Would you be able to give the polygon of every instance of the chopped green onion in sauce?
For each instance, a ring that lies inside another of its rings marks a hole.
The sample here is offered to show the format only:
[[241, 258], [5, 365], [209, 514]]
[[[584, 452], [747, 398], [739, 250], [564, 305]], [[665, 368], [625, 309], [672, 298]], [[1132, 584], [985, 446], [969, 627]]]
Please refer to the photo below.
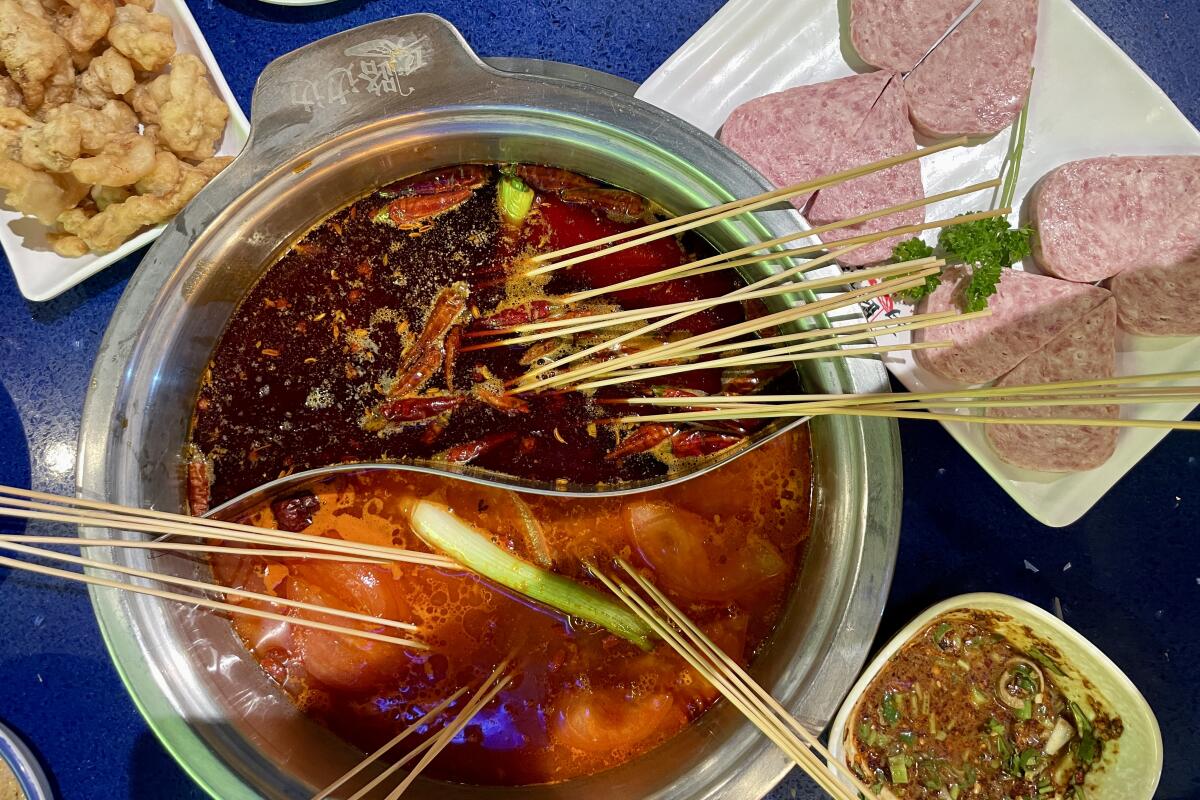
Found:
[[850, 763], [862, 779], [899, 800], [1017, 800], [1085, 800], [1089, 778], [1103, 768], [1104, 746], [1121, 736], [1122, 722], [1090, 707], [1098, 704], [1089, 697], [1084, 705], [1067, 697], [1054, 678], [1066, 676], [1052, 646], [1020, 648], [996, 630], [996, 615], [961, 609], [942, 616], [896, 653], [868, 688], [857, 706], [848, 737]]

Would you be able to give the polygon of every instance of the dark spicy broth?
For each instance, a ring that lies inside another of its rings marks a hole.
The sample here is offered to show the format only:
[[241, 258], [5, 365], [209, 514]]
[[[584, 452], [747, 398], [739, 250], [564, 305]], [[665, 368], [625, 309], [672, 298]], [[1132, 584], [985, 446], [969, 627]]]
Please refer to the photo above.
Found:
[[[717, 692], [661, 641], [649, 653], [593, 625], [565, 619], [466, 574], [404, 564], [391, 567], [214, 556], [214, 573], [223, 583], [417, 624], [431, 651], [418, 651], [235, 614], [235, 628], [264, 669], [311, 715], [365, 751], [373, 751], [461, 687], [479, 681], [509, 652], [516, 651], [516, 679], [430, 764], [430, 775], [466, 783], [508, 785], [561, 781], [609, 768], [652, 748], [680, 731], [715, 702]], [[392, 473], [338, 477], [315, 488], [316, 495], [262, 509], [251, 521], [265, 528], [282, 524], [308, 533], [380, 544], [422, 547], [400, 508], [405, 497], [415, 495], [445, 504], [456, 514], [492, 535], [492, 540], [530, 562], [548, 559], [556, 573], [598, 588], [582, 564], [621, 555], [641, 569], [733, 658], [747, 665], [777, 622], [800, 564], [809, 528], [809, 443], [803, 427], [778, 438], [715, 471], [671, 487], [622, 498], [573, 499], [530, 496], [423, 475]], [[463, 706], [457, 700], [434, 727], [426, 726], [400, 752], [434, 733]], [[526, 525], [535, 518], [544, 551], [540, 556]]]
[[[394, 182], [334, 213], [296, 241], [262, 276], [236, 311], [216, 347], [200, 389], [192, 429], [192, 459], [203, 462], [212, 505], [291, 472], [342, 462], [439, 459], [566, 486], [645, 480], [666, 473], [681, 458], [701, 457], [742, 442], [753, 425], [697, 430], [650, 426], [638, 431], [595, 422], [610, 415], [594, 396], [569, 391], [504, 395], [504, 385], [541, 363], [600, 341], [590, 334], [514, 347], [462, 352], [478, 331], [549, 317], [648, 306], [720, 295], [740, 285], [736, 275], [721, 271], [608, 295], [564, 308], [559, 295], [637, 277], [714, 253], [707, 243], [695, 235], [667, 238], [555, 272], [541, 282], [523, 277], [528, 256], [636, 227], [661, 216], [648, 200], [571, 173], [544, 167], [462, 165]], [[696, 369], [653, 385], [629, 384], [623, 394], [752, 392], [781, 371]], [[707, 331], [745, 319], [743, 306], [731, 302], [694, 315], [655, 334], [668, 337]], [[533, 202], [518, 223], [505, 216], [502, 185], [532, 188]], [[193, 488], [193, 512], [206, 506], [203, 489]]]
[[977, 611], [955, 611], [939, 617], [892, 657], [864, 694], [849, 723], [848, 735], [858, 756], [852, 764], [864, 780], [904, 800], [978, 798], [982, 800], [1085, 800], [1088, 775], [1099, 767], [1105, 748], [1114, 746], [1122, 731], [1122, 722], [1095, 711], [1092, 716], [1065, 695], [1055, 679], [1063, 674], [1057, 653], [1047, 645], [1021, 650], [997, 630], [997, 616]]

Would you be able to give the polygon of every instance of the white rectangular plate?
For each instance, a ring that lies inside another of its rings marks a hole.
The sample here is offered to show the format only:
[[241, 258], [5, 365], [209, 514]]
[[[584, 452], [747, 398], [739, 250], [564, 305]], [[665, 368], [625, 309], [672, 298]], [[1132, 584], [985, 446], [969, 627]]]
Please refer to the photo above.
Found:
[[[7, 208], [0, 207], [0, 241], [22, 295], [31, 301], [47, 301], [153, 241], [163, 229], [163, 225], [142, 232], [111, 252], [97, 255], [91, 254], [78, 258], [63, 258], [52, 251], [46, 238], [46, 228], [34, 219], [23, 216]], [[225, 80], [217, 63], [183, 0], [157, 0], [155, 11], [169, 18], [172, 22], [177, 51], [196, 54], [202, 59], [221, 98], [230, 108], [230, 116], [218, 155], [237, 155], [249, 136], [249, 122]]]
[[[1034, 78], [1025, 150], [1015, 201], [1019, 206], [1038, 179], [1058, 165], [1076, 159], [1116, 154], [1200, 154], [1200, 134], [1159, 88], [1069, 0], [1041, 0]], [[847, 0], [731, 0], [643, 84], [636, 96], [673, 113], [714, 135], [734, 107], [763, 94], [849, 75], [868, 69], [857, 60], [844, 29]], [[1042, 523], [1057, 527], [1075, 522], [1167, 434], [1160, 430], [1122, 429], [1115, 454], [1103, 467], [1083, 473], [1060, 475], [1022, 470], [1000, 462], [987, 443], [980, 425], [950, 424], [947, 430], [1023, 508]], [[999, 173], [1011, 138], [1005, 132], [983, 143], [938, 154], [921, 161], [927, 195], [992, 178]], [[1118, 340], [1118, 373], [1126, 375], [1178, 371], [1200, 367], [1200, 339], [1136, 337], [1121, 333]], [[907, 353], [886, 360], [890, 370], [911, 391], [933, 391], [955, 387], [917, 367]], [[1165, 406], [1125, 406], [1122, 416], [1182, 420], [1194, 406], [1190, 403]], [[932, 205], [927, 218], [936, 219], [991, 206], [989, 194]]]

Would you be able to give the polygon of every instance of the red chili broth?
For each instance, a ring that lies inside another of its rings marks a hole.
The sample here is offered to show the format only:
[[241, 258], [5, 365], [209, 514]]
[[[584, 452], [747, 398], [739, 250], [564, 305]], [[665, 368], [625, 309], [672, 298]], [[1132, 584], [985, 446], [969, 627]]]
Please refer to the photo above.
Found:
[[[242, 616], [234, 617], [234, 627], [263, 667], [310, 715], [365, 751], [372, 751], [462, 686], [481, 680], [507, 653], [516, 652], [517, 679], [430, 765], [429, 775], [466, 784], [511, 785], [557, 782], [610, 768], [657, 746], [696, 719], [716, 701], [715, 691], [663, 643], [648, 653], [590, 624], [573, 622], [468, 575], [412, 565], [393, 567], [215, 557], [214, 570], [219, 581], [302, 600], [415, 623], [432, 650], [425, 652]], [[777, 439], [715, 471], [675, 486], [623, 498], [572, 499], [526, 495], [525, 501], [540, 524], [557, 572], [595, 586], [580, 566], [584, 560], [630, 559], [732, 656], [745, 665], [762, 648], [782, 612], [801, 562], [809, 529], [810, 477], [808, 431], [802, 429]], [[434, 499], [492, 535], [495, 543], [533, 561], [520, 513], [509, 492], [429, 476], [401, 473], [341, 476], [314, 488], [321, 505], [306, 532], [352, 540], [426, 549], [406, 524], [401, 508], [405, 497]], [[252, 523], [273, 528], [273, 513], [267, 507], [253, 516]], [[443, 715], [446, 719], [461, 708], [460, 700]], [[423, 729], [411, 745], [437, 730]]]

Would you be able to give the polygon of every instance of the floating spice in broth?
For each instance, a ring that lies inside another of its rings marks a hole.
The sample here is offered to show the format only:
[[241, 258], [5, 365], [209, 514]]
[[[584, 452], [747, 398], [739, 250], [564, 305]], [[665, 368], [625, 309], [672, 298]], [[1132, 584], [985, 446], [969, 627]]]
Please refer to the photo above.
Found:
[[[595, 395], [570, 392], [506, 393], [505, 388], [535, 365], [590, 346], [612, 334], [606, 331], [500, 348], [471, 350], [480, 334], [527, 322], [714, 297], [736, 288], [741, 280], [730, 272], [716, 272], [623, 291], [566, 306], [560, 296], [655, 272], [714, 253], [699, 236], [669, 237], [536, 278], [525, 278], [528, 256], [628, 230], [660, 217], [651, 201], [567, 171], [530, 165], [507, 167], [470, 164], [436, 170], [390, 184], [330, 215], [301, 237], [263, 275], [240, 304], [216, 346], [199, 393], [192, 428], [192, 451], [206, 460], [212, 505], [288, 473], [343, 462], [394, 460], [441, 460], [565, 486], [645, 480], [669, 473], [681, 459], [704, 457], [740, 444], [758, 423], [717, 430], [680, 426], [659, 439], [632, 426], [595, 424], [610, 415]], [[696, 370], [671, 377], [668, 385], [629, 384], [607, 397], [678, 391], [700, 394], [761, 390], [770, 379], [787, 384], [793, 374], [736, 375], [698, 365]], [[743, 306], [731, 302], [702, 311], [655, 333], [668, 338], [704, 332], [745, 319]], [[649, 337], [624, 343], [623, 348], [652, 346]]]
[[[234, 627], [266, 671], [308, 713], [362, 750], [371, 752], [461, 687], [482, 679], [506, 654], [515, 653], [515, 680], [430, 764], [430, 776], [487, 786], [559, 782], [609, 768], [649, 750], [679, 732], [715, 703], [717, 692], [661, 641], [647, 651], [599, 627], [564, 617], [470, 575], [408, 564], [383, 566], [219, 557], [212, 559], [216, 578], [227, 584], [417, 624], [429, 651], [417, 651], [234, 614]], [[406, 498], [417, 497], [444, 505], [503, 549], [582, 584], [600, 588], [583, 565], [623, 555], [657, 584], [730, 656], [748, 665], [779, 619], [800, 565], [809, 527], [809, 443], [804, 428], [773, 440], [721, 468], [681, 484], [628, 497], [581, 499], [529, 496], [420, 474], [379, 472], [339, 476], [254, 514], [251, 523], [273, 528], [300, 506], [313, 517], [305, 533], [379, 544], [422, 548], [405, 515]], [[421, 731], [409, 747], [439, 729]], [[450, 717], [462, 708], [458, 701], [445, 714]]]

